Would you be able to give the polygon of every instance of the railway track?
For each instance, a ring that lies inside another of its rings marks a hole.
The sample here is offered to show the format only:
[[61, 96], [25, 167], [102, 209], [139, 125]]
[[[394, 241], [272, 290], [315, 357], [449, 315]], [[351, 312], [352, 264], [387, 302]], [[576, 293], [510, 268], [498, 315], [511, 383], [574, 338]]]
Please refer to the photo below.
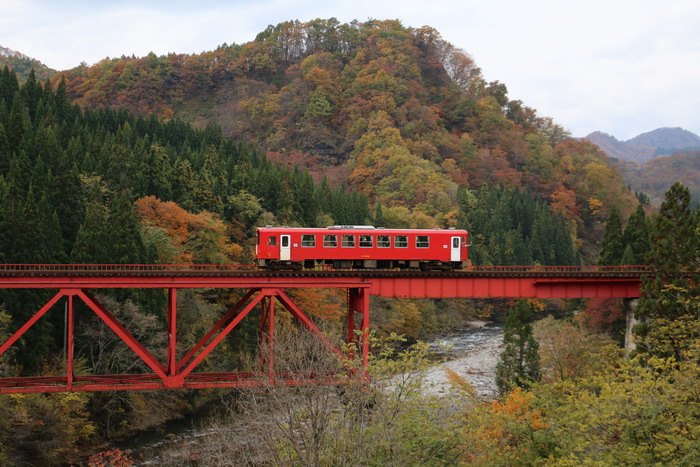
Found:
[[[653, 275], [653, 271], [648, 266], [476, 266], [461, 270], [439, 271], [428, 271], [397, 269], [318, 269], [296, 271], [282, 270], [262, 270], [253, 265], [145, 265], [141, 264], [125, 265], [114, 264], [86, 265], [56, 264], [1, 264], [0, 269], [0, 276], [29, 277], [107, 277], [111, 276], [132, 277], [184, 277], [191, 276], [204, 277], [208, 276], [215, 277], [354, 277], [362, 278], [385, 277], [461, 278], [472, 277], [633, 277]], [[687, 275], [699, 275], [700, 271], [686, 271]]]

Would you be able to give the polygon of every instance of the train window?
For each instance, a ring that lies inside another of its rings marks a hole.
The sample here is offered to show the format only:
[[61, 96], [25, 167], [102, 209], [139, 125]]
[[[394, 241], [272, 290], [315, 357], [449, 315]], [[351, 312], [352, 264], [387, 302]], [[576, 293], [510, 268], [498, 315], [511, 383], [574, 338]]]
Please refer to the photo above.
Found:
[[337, 235], [325, 234], [324, 237], [324, 242], [323, 246], [326, 247], [337, 247], [338, 245]]
[[388, 248], [391, 246], [390, 237], [389, 235], [378, 235], [377, 238], [377, 247], [380, 248]]
[[353, 235], [348, 235], [344, 234], [341, 238], [341, 246], [344, 247], [350, 247], [354, 248], [355, 246], [355, 236]]
[[373, 246], [373, 239], [372, 235], [360, 235], [359, 238], [359, 246], [362, 248], [372, 248]]
[[271, 246], [276, 246], [277, 244], [277, 237], [275, 236], [270, 236], [268, 239], [268, 245]]
[[281, 238], [281, 247], [286, 248], [290, 247], [289, 246], [289, 235], [282, 235]]
[[452, 247], [454, 248], [458, 248], [460, 245], [460, 241], [459, 237], [454, 237], [452, 241]]
[[316, 239], [315, 235], [309, 234], [304, 234], [303, 236], [302, 234], [302, 239], [301, 246], [304, 247], [315, 247], [316, 245]]
[[408, 246], [408, 240], [406, 235], [395, 235], [394, 238], [394, 244], [395, 248], [407, 248]]
[[416, 248], [429, 248], [429, 237], [427, 236], [420, 236], [420, 235], [416, 237]]

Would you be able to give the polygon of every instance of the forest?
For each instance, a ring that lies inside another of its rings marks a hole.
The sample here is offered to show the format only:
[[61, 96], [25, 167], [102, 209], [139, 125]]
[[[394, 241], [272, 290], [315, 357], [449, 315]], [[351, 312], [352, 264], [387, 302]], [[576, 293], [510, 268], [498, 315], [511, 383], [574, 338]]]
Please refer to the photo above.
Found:
[[[617, 300], [540, 302], [404, 300], [372, 299], [374, 336], [371, 391], [352, 383], [343, 395], [328, 388], [251, 392], [239, 409], [254, 418], [266, 410], [255, 403], [262, 397], [288, 416], [289, 425], [258, 425], [261, 452], [239, 452], [240, 444], [210, 446], [191, 461], [205, 465], [233, 456], [272, 463], [313, 465], [338, 463], [360, 443], [366, 447], [356, 464], [555, 464], [697, 463], [700, 457], [697, 407], [699, 282], [678, 272], [700, 268], [700, 211], [691, 207], [688, 189], [675, 184], [657, 210], [622, 184], [620, 172], [593, 144], [571, 139], [561, 127], [508, 95], [505, 84], [485, 81], [470, 56], [447, 42], [432, 28], [409, 29], [396, 20], [341, 23], [333, 19], [272, 25], [247, 44], [225, 45], [204, 54], [116, 58], [62, 72], [42, 83], [32, 71], [22, 83], [6, 66], [0, 74], [0, 263], [108, 263], [251, 264], [256, 225], [318, 226], [356, 224], [413, 228], [456, 227], [470, 230], [472, 264], [501, 265], [651, 264], [659, 273], [645, 284], [639, 311], [646, 319], [636, 329], [637, 351], [628, 359], [619, 347], [623, 317]], [[0, 464], [83, 462], [93, 446], [146, 429], [224, 396], [221, 391], [121, 392], [0, 396]], [[421, 339], [464, 329], [475, 317], [504, 321], [505, 338], [498, 376], [500, 399], [481, 402], [468, 382], [453, 374], [450, 397], [429, 398], [420, 389], [420, 373], [430, 363]], [[50, 375], [65, 372], [63, 316], [55, 313], [32, 328], [31, 344], [21, 341], [0, 358], [0, 375]], [[82, 373], [141, 373], [127, 349], [87, 310], [77, 309], [76, 350]], [[100, 299], [147, 347], [158, 348], [165, 336], [165, 294], [108, 289]], [[217, 289], [181, 293], [179, 331], [185, 345], [196, 342], [238, 296]], [[0, 290], [0, 338], [14, 332], [46, 299], [43, 292]], [[340, 331], [345, 297], [322, 290], [298, 291], [293, 296], [329, 332]], [[216, 358], [204, 362], [211, 372], [249, 364], [260, 323], [252, 317]], [[292, 325], [287, 323], [290, 356], [299, 352]], [[318, 356], [304, 362], [311, 365], [338, 365]], [[220, 433], [236, 434], [223, 420]], [[290, 408], [289, 400], [308, 402]]]

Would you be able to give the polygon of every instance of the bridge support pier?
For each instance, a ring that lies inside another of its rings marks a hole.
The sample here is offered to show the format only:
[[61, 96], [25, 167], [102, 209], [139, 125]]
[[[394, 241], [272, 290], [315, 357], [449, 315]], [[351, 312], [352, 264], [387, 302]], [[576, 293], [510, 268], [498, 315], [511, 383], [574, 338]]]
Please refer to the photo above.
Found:
[[623, 307], [626, 312], [626, 323], [624, 347], [626, 357], [628, 357], [636, 348], [633, 331], [634, 326], [644, 321], [643, 319], [638, 316], [636, 311], [638, 306], [639, 298], [622, 298]]

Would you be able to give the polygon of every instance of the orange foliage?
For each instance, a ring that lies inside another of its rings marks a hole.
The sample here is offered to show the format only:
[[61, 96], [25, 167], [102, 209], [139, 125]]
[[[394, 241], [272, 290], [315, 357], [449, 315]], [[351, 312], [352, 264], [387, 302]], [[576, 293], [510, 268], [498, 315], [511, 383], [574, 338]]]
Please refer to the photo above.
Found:
[[328, 289], [304, 288], [304, 289], [295, 289], [292, 295], [295, 302], [305, 313], [312, 317], [319, 318], [325, 320], [334, 320], [338, 319], [346, 313], [343, 307], [343, 291], [338, 289]]
[[491, 408], [494, 414], [501, 414], [513, 419], [527, 424], [536, 430], [546, 428], [546, 425], [542, 417], [541, 411], [537, 410], [532, 410], [530, 406], [534, 398], [533, 394], [520, 388], [517, 388], [508, 394], [503, 402], [497, 400], [491, 402]]
[[571, 220], [576, 219], [580, 217], [580, 208], [577, 204], [576, 199], [576, 193], [572, 190], [568, 189], [562, 185], [559, 189], [554, 192], [551, 197], [552, 200], [551, 209], [554, 213], [560, 214], [564, 219]]
[[482, 406], [483, 411], [472, 420], [474, 429], [473, 434], [475, 442], [482, 445], [482, 449], [477, 449], [473, 452], [465, 452], [465, 460], [469, 463], [481, 465], [489, 464], [493, 460], [488, 457], [497, 451], [498, 455], [507, 457], [513, 454], [520, 448], [524, 434], [544, 429], [547, 427], [541, 412], [531, 408], [534, 397], [532, 393], [525, 391], [521, 388], [517, 388], [506, 396], [504, 401], [493, 401]]
[[242, 247], [229, 241], [226, 235], [226, 225], [217, 215], [204, 211], [198, 214], [189, 213], [174, 202], [164, 202], [153, 196], [147, 196], [136, 201], [136, 213], [143, 224], [164, 230], [170, 243], [170, 249], [161, 249], [159, 259], [163, 262], [173, 262], [182, 264], [203, 263], [212, 263], [221, 264], [235, 262], [240, 259], [242, 252]]
[[134, 461], [130, 456], [119, 449], [114, 448], [109, 450], [104, 451], [91, 455], [88, 461], [88, 466], [93, 467], [128, 467], [134, 465]]

